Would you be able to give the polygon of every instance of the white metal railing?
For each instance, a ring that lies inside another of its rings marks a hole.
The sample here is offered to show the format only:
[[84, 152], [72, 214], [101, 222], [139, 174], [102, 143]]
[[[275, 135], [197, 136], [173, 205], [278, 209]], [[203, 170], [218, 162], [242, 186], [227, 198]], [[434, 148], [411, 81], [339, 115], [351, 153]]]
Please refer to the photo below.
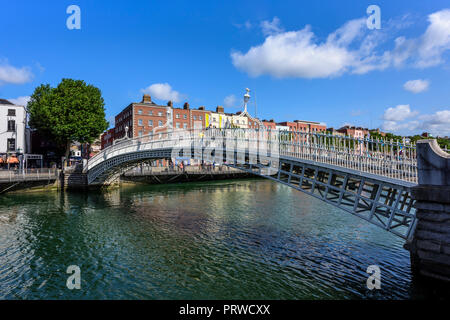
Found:
[[6, 170], [0, 170], [0, 182], [15, 182], [28, 181], [47, 180], [56, 179], [58, 175], [58, 169], [54, 168], [40, 168], [36, 169], [26, 169], [16, 170], [12, 169]]
[[182, 145], [200, 144], [204, 148], [212, 138], [221, 137], [225, 139], [233, 139], [239, 152], [264, 144], [277, 147], [279, 156], [284, 156], [337, 166], [393, 179], [417, 183], [417, 157], [415, 144], [405, 143], [398, 141], [364, 138], [357, 138], [346, 136], [337, 136], [315, 133], [280, 131], [259, 131], [255, 129], [212, 129], [201, 129], [179, 130], [147, 135], [139, 137], [126, 139], [105, 149], [89, 160], [84, 170], [88, 171], [100, 164], [105, 160], [124, 154], [136, 152], [161, 149], [165, 150]]

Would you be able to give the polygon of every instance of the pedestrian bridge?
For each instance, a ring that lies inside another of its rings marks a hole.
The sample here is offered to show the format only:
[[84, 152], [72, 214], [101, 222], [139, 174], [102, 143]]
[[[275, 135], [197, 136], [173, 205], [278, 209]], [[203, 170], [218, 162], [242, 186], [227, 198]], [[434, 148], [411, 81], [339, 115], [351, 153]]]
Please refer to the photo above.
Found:
[[308, 194], [370, 222], [405, 239], [411, 238], [416, 224], [414, 201], [411, 197], [411, 188], [418, 183], [416, 149], [415, 145], [398, 142], [369, 139], [357, 139], [349, 137], [313, 133], [246, 129], [197, 129], [193, 130], [170, 131], [134, 138], [124, 138], [104, 150], [89, 160], [84, 168], [89, 185], [101, 185], [111, 183], [127, 170], [146, 160], [157, 159], [173, 159], [181, 157], [222, 164], [273, 180]]

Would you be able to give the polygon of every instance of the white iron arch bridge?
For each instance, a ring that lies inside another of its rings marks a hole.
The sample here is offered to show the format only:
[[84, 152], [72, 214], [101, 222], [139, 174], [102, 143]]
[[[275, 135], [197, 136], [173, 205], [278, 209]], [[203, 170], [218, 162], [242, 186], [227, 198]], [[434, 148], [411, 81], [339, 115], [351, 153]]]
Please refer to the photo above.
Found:
[[331, 204], [372, 223], [405, 239], [411, 238], [416, 224], [414, 201], [411, 197], [411, 187], [417, 185], [417, 162], [415, 145], [396, 142], [312, 133], [280, 131], [260, 131], [252, 129], [195, 129], [191, 130], [170, 131], [134, 138], [126, 138], [105, 149], [89, 160], [84, 169], [89, 185], [109, 184], [130, 168], [143, 161], [151, 159], [172, 159], [180, 156], [210, 162], [222, 163], [229, 166], [282, 183]]

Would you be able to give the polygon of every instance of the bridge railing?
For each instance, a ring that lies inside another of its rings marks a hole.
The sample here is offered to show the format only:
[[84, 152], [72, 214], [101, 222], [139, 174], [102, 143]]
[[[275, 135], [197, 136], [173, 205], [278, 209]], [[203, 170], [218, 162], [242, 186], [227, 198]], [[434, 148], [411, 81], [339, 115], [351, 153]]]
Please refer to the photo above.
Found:
[[7, 170], [0, 170], [0, 182], [14, 182], [29, 181], [52, 180], [57, 179], [59, 171], [55, 168], [35, 168], [37, 169]]
[[176, 130], [157, 133], [134, 138], [125, 139], [107, 148], [89, 160], [86, 169], [88, 171], [105, 160], [124, 153], [179, 147], [184, 145], [188, 146], [194, 143], [203, 147], [211, 144], [211, 140], [217, 137], [234, 140], [238, 151], [244, 151], [254, 147], [258, 148], [263, 144], [277, 147], [279, 156], [284, 156], [307, 160], [368, 173], [393, 179], [417, 183], [417, 160], [415, 144], [405, 143], [398, 141], [330, 135], [318, 133], [282, 131], [275, 132], [252, 129], [231, 128], [227, 129], [208, 128], [204, 129]]
[[347, 168], [358, 171], [410, 182], [417, 183], [417, 166], [416, 147], [414, 144], [365, 138], [358, 139], [352, 137], [325, 135], [327, 134], [314, 134], [299, 132], [291, 132], [280, 138], [280, 155], [283, 155]]

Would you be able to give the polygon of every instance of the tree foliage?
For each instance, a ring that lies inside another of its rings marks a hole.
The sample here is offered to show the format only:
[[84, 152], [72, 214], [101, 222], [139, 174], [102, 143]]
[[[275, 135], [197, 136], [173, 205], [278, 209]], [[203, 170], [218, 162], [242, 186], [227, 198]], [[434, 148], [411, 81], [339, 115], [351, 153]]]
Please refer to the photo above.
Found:
[[70, 150], [70, 143], [76, 141], [83, 143], [90, 143], [100, 135], [108, 127], [108, 123], [105, 119], [104, 101], [101, 95], [101, 90], [91, 85], [87, 85], [83, 80], [63, 79], [56, 88], [52, 88], [49, 84], [43, 84], [36, 88], [28, 104], [29, 120], [30, 127], [36, 129], [56, 142], [66, 146], [66, 159]]

